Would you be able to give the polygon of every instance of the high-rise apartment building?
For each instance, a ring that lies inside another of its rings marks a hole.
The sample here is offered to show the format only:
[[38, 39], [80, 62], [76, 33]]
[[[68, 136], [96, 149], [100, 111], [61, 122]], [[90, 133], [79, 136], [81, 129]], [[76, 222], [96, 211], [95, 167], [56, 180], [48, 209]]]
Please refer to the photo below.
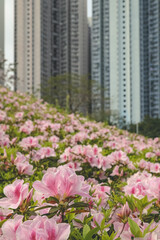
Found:
[[[75, 103], [80, 96], [75, 96], [74, 90], [80, 87], [80, 80], [78, 80], [78, 76], [88, 75], [88, 67], [88, 31], [87, 8], [87, 0], [60, 0], [56, 2], [58, 2], [58, 6], [59, 26], [58, 24], [59, 32], [57, 36], [59, 43], [59, 74], [70, 74], [64, 79], [63, 83], [62, 92], [60, 98], [61, 105], [65, 106], [66, 102], [66, 97], [69, 93], [70, 99], [76, 105], [79, 103]], [[83, 107], [78, 110], [85, 112], [84, 107]]]
[[93, 16], [92, 39], [92, 79], [99, 83], [100, 89], [98, 93], [93, 87], [93, 111], [108, 111], [111, 116], [111, 121], [115, 115], [124, 120], [124, 123], [137, 123], [143, 120], [145, 116], [156, 117], [160, 118], [160, 34], [160, 0], [101, 0], [103, 1], [93, 0]]
[[63, 64], [61, 64], [61, 73], [76, 73], [80, 75], [83, 75], [88, 74], [88, 32], [87, 9], [87, 1], [85, 0], [61, 0], [59, 4], [60, 22], [60, 31], [59, 38], [62, 38], [60, 47], [61, 51], [61, 60]]
[[160, 1], [158, 0], [150, 1], [152, 0], [141, 0], [140, 3], [140, 58], [141, 80], [141, 116], [142, 120], [146, 115], [156, 118], [160, 118]]
[[[75, 73], [79, 75], [83, 75], [88, 73], [88, 37], [87, 14], [87, 4], [86, 0], [29, 0], [15, 0], [15, 60], [17, 64], [17, 79], [16, 89], [17, 89], [23, 92], [33, 93], [40, 90], [38, 96], [43, 96], [43, 88], [50, 77], [62, 74]], [[69, 83], [66, 79], [66, 85]]]
[[15, 88], [20, 91], [30, 93], [30, 94], [35, 93], [39, 96], [41, 96], [41, 85], [45, 84], [45, 80], [48, 79], [51, 73], [51, 1], [45, 0], [41, 1], [41, 0], [32, 1], [34, 0], [15, 0], [15, 61], [17, 65], [16, 68], [16, 81]]
[[93, 99], [92, 112], [100, 112], [109, 113], [113, 122], [118, 118], [123, 119], [123, 123], [140, 122], [140, 71], [139, 42], [140, 42], [139, 35], [139, 0], [93, 0], [93, 14], [92, 19], [93, 23], [92, 32], [92, 79], [96, 81], [100, 88], [98, 93], [93, 87]]

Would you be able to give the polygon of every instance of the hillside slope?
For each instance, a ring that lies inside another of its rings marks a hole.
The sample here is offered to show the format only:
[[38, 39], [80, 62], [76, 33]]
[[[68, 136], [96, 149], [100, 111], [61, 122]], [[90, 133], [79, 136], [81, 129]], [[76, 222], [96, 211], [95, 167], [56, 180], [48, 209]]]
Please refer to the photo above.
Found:
[[0, 239], [5, 240], [20, 239], [49, 239], [63, 240], [72, 239], [84, 240], [95, 239], [147, 239], [160, 239], [160, 226], [159, 222], [160, 204], [160, 138], [150, 139], [99, 123], [89, 121], [77, 115], [62, 113], [41, 100], [37, 100], [27, 95], [14, 93], [0, 87], [0, 228]]

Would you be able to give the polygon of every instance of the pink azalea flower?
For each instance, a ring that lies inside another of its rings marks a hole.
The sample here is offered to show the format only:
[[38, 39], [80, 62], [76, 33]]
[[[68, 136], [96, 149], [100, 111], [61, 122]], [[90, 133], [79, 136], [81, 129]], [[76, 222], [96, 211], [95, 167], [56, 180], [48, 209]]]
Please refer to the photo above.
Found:
[[25, 161], [26, 162], [20, 162], [16, 164], [15, 164], [17, 168], [19, 174], [22, 175], [22, 174], [31, 175], [34, 173], [33, 167], [30, 163], [29, 165], [29, 162]]
[[118, 209], [116, 215], [117, 215], [117, 219], [121, 222], [127, 221], [128, 218], [131, 213], [131, 211], [127, 202], [126, 202], [124, 206], [122, 208]]
[[144, 159], [141, 159], [140, 163], [139, 161], [139, 167], [143, 169], [148, 169], [148, 161], [147, 163]]
[[[102, 221], [104, 218], [104, 217], [103, 213], [95, 211], [96, 210], [92, 210], [91, 212], [93, 216], [93, 222], [92, 220], [91, 225], [94, 229], [95, 228], [97, 227], [97, 223], [100, 227]], [[105, 228], [105, 231], [108, 231], [109, 229], [110, 228]], [[99, 232], [100, 234], [100, 231]]]
[[27, 159], [26, 156], [19, 152], [17, 152], [16, 157], [14, 161], [14, 165], [15, 164], [27, 161], [29, 160]]
[[[78, 214], [75, 216], [75, 220], [73, 220], [73, 225], [78, 228], [79, 228], [79, 229], [83, 227], [83, 222], [85, 217], [89, 215], [89, 213], [87, 212], [85, 212], [83, 213]], [[80, 220], [82, 223], [76, 221], [76, 219]]]
[[20, 132], [25, 132], [23, 133], [30, 134], [33, 130], [34, 132], [34, 126], [32, 121], [31, 120], [27, 120], [24, 125], [23, 124], [20, 128]]
[[[9, 209], [4, 209], [0, 208], [0, 224], [1, 222], [2, 221], [7, 218], [7, 216], [13, 213], [13, 211]], [[0, 236], [2, 233], [2, 231], [0, 227]]]
[[100, 206], [101, 207], [105, 207], [110, 194], [110, 187], [108, 186], [102, 186], [103, 182], [102, 184], [97, 184], [92, 186], [94, 187], [92, 189], [94, 192], [92, 196], [92, 200], [94, 200], [97, 204], [101, 199]]
[[47, 147], [43, 147], [37, 151], [32, 151], [31, 156], [32, 160], [34, 161], [38, 161], [45, 158], [51, 157], [55, 157], [56, 155], [55, 150], [53, 148]]
[[20, 175], [23, 174], [32, 175], [34, 173], [33, 168], [34, 167], [30, 164], [29, 163], [28, 158], [26, 158], [26, 156], [18, 152], [17, 155], [16, 159], [14, 160], [14, 164], [15, 164]]
[[0, 145], [1, 147], [5, 147], [5, 146], [9, 147], [10, 143], [9, 136], [5, 134], [5, 132], [4, 131], [0, 129]]
[[59, 141], [59, 137], [58, 137], [54, 135], [55, 136], [51, 136], [49, 140], [50, 142], [54, 143], [58, 143]]
[[35, 148], [40, 146], [38, 143], [38, 139], [35, 137], [30, 137], [32, 136], [25, 138], [21, 139], [23, 140], [18, 144], [24, 149], [27, 150], [31, 148]]
[[151, 158], [155, 157], [155, 153], [149, 152], [147, 152], [145, 156], [147, 158]]
[[0, 124], [0, 129], [5, 132], [6, 131], [9, 129], [9, 126], [4, 124]]
[[60, 167], [56, 168], [49, 169], [43, 177], [41, 182], [39, 181], [34, 182], [33, 185], [36, 191], [41, 192], [47, 197], [52, 196], [62, 200], [63, 199], [70, 196], [80, 195], [86, 197], [90, 196], [89, 195], [89, 191], [90, 187], [84, 180], [84, 178], [85, 177], [76, 175], [75, 171], [70, 168], [66, 166], [58, 166]]
[[119, 171], [119, 166], [117, 164], [113, 170], [112, 174], [109, 175], [112, 176], [123, 176], [123, 168], [120, 173]]
[[0, 121], [4, 121], [5, 120], [7, 116], [5, 111], [0, 110]]
[[20, 121], [23, 119], [24, 113], [25, 112], [18, 112], [15, 114], [15, 118]]
[[37, 151], [37, 152], [41, 157], [41, 159], [51, 157], [55, 157], [56, 155], [55, 151], [53, 151], [55, 150], [49, 147], [44, 147]]
[[4, 208], [10, 208], [15, 209], [19, 207], [27, 197], [29, 193], [28, 194], [28, 190], [29, 184], [27, 183], [23, 184], [24, 182], [24, 180], [15, 180], [13, 183], [6, 186], [5, 186], [3, 190], [4, 194], [6, 197], [0, 199], [0, 206]]
[[57, 224], [54, 219], [54, 218], [49, 219], [46, 217], [42, 217], [38, 216], [31, 221], [29, 220], [20, 225], [17, 230], [16, 235], [17, 239], [20, 240], [24, 240], [24, 235], [25, 237], [25, 239], [30, 240], [41, 240], [39, 239], [48, 240], [67, 240], [70, 234], [70, 225], [65, 223], [61, 223]]
[[70, 162], [65, 165], [67, 166], [75, 171], [81, 171], [82, 169], [80, 166], [82, 165], [78, 162]]
[[[10, 240], [17, 240], [16, 233], [18, 228], [22, 223], [23, 216], [19, 215], [17, 215], [13, 218], [15, 219], [10, 219], [5, 222], [2, 226], [1, 231], [2, 229], [2, 235], [3, 233], [2, 237], [4, 237], [1, 239]], [[23, 234], [23, 238], [24, 240], [24, 236]]]
[[155, 173], [160, 173], [160, 164], [158, 163], [150, 163], [150, 172]]

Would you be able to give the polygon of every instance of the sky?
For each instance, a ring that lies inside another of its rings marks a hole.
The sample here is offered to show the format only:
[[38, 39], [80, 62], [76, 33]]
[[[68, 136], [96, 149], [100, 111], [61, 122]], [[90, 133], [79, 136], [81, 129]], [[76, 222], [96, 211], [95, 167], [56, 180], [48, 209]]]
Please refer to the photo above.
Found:
[[88, 17], [91, 17], [92, 15], [92, 0], [87, 0], [88, 2]]
[[[13, 63], [14, 61], [14, 52], [13, 48], [14, 44], [14, 24], [13, 26], [14, 20], [14, 10], [13, 12], [14, 6], [14, 0], [5, 0], [5, 59], [7, 59], [9, 63]], [[87, 0], [88, 5], [87, 14], [88, 12], [88, 17], [91, 17], [92, 15], [92, 0]]]
[[8, 63], [13, 63], [14, 61], [14, 29], [14, 10], [13, 12], [14, 6], [14, 0], [5, 0], [5, 59], [7, 59]]

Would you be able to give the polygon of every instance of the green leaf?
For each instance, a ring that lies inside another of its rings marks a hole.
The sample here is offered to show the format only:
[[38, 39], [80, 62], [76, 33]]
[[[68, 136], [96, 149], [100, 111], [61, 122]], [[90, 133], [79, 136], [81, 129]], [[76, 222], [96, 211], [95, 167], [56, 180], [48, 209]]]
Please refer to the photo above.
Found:
[[3, 219], [5, 220], [0, 221], [0, 228], [1, 228], [5, 221], [6, 223], [7, 219]]
[[151, 222], [147, 227], [147, 229], [146, 227], [143, 233], [143, 237], [148, 233], [151, 225], [154, 221], [153, 219]]
[[67, 219], [69, 223], [75, 218], [75, 213], [66, 213], [66, 219]]
[[57, 207], [52, 207], [49, 212], [52, 213], [53, 213], [59, 210], [61, 208]]
[[100, 228], [103, 230], [105, 227], [105, 217], [101, 222]]
[[[41, 210], [46, 208], [55, 208], [55, 207], [53, 207], [53, 205], [46, 205], [47, 206], [40, 207], [36, 209], [34, 211], [38, 211], [38, 210]], [[56, 208], [57, 208], [57, 207]]]
[[88, 224], [93, 218], [93, 216], [89, 217], [85, 216], [84, 221], [85, 224]]
[[132, 220], [133, 219], [128, 218], [128, 222], [130, 227], [131, 232], [134, 236], [135, 237], [142, 237], [143, 236], [141, 231], [137, 223]]
[[127, 200], [129, 207], [132, 211], [135, 209], [135, 204], [134, 199], [132, 194], [131, 196], [127, 196]]
[[80, 233], [78, 229], [74, 229], [71, 233], [70, 235], [70, 239], [73, 240], [84, 240]]
[[154, 232], [155, 228], [156, 230], [158, 226], [156, 226], [156, 227], [152, 229], [149, 231], [150, 233]]
[[97, 233], [100, 229], [99, 227], [92, 229], [86, 236], [84, 240], [92, 240], [92, 236]]
[[[107, 232], [105, 230], [102, 236], [102, 240], [113, 240], [115, 237], [117, 233], [111, 232], [113, 233], [109, 236]], [[118, 238], [117, 237], [117, 239], [118, 239]]]
[[77, 221], [75, 222], [79, 223], [83, 225], [83, 222], [80, 220], [75, 218], [74, 221]]
[[45, 200], [48, 202], [52, 201], [58, 203], [59, 203], [59, 200], [57, 198], [53, 197], [50, 197]]
[[84, 239], [89, 232], [90, 230], [90, 228], [86, 223], [83, 228], [83, 237]]
[[69, 208], [73, 207], [75, 208], [82, 207], [80, 208], [85, 207], [89, 207], [89, 204], [87, 203], [81, 202], [77, 202], [73, 204], [68, 207]]
[[58, 212], [59, 208], [60, 207], [52, 207], [49, 212], [49, 213], [44, 214], [41, 216], [47, 216], [48, 218], [52, 218], [54, 216], [56, 216], [54, 215]]

